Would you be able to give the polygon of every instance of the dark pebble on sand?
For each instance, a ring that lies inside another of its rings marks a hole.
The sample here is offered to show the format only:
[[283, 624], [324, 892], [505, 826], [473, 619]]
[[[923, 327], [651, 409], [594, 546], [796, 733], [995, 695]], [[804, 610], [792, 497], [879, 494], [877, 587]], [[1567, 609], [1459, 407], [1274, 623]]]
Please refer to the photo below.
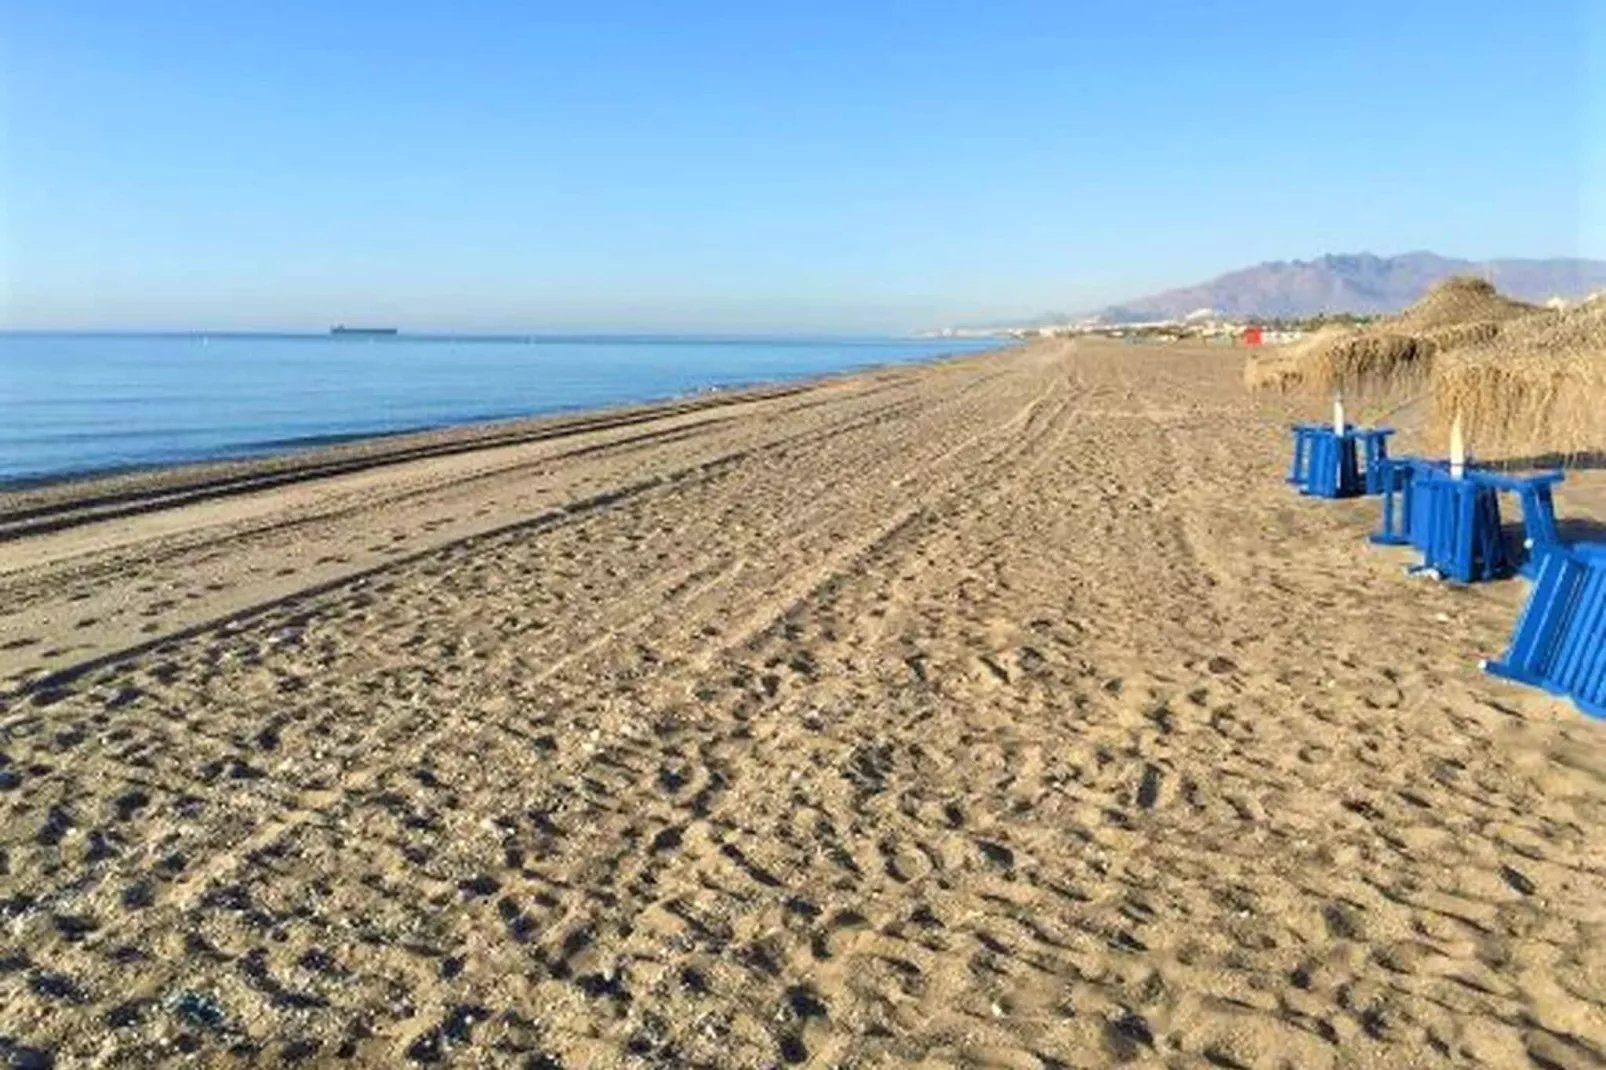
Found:
[[448, 1040], [460, 1044], [469, 1044], [472, 1039], [472, 1030], [475, 1025], [490, 1018], [492, 1013], [486, 1007], [478, 1005], [461, 1005], [453, 1008], [441, 1025], [441, 1031]]
[[88, 996], [84, 989], [70, 978], [61, 974], [45, 972], [37, 975], [32, 979], [30, 986], [36, 994], [52, 999], [56, 999], [75, 1004], [81, 1004], [88, 1001]]
[[1524, 896], [1532, 896], [1537, 889], [1533, 881], [1520, 871], [1508, 865], [1502, 865], [1500, 872], [1501, 876], [1505, 883], [1515, 891]]
[[12, 918], [20, 916], [32, 910], [37, 902], [33, 897], [19, 893], [8, 898], [0, 898], [0, 918]]
[[780, 1039], [779, 1045], [781, 1057], [786, 1063], [794, 1065], [806, 1062], [809, 1056], [808, 1049], [800, 1037], [793, 1034], [785, 1034]]
[[444, 1060], [444, 1046], [443, 1039], [438, 1029], [432, 1029], [416, 1039], [406, 1050], [406, 1057], [412, 1062], [422, 1064], [437, 1064]]
[[1128, 1010], [1118, 1017], [1104, 1022], [1103, 1036], [1108, 1051], [1117, 1061], [1126, 1062], [1138, 1057], [1140, 1047], [1154, 1048], [1153, 1030], [1143, 1017]]
[[0, 1059], [4, 1059], [4, 1065], [12, 1070], [49, 1070], [56, 1065], [54, 1055], [49, 1049], [40, 1048], [20, 1043], [8, 1036], [0, 1035]]
[[257, 780], [265, 777], [266, 773], [262, 770], [248, 764], [236, 758], [232, 760], [229, 769], [229, 775], [231, 779], [240, 780]]
[[810, 1019], [827, 1017], [828, 1008], [813, 989], [804, 985], [796, 985], [789, 988], [785, 995], [786, 1005], [793, 1017], [801, 1021]]
[[61, 806], [53, 806], [48, 810], [45, 822], [35, 836], [36, 842], [44, 846], [58, 845], [75, 823], [70, 812]]
[[117, 851], [102, 829], [92, 829], [89, 834], [89, 848], [84, 858], [87, 863], [92, 863], [114, 857]]
[[302, 968], [325, 974], [333, 974], [339, 972], [336, 962], [329, 954], [319, 948], [310, 948], [298, 958], [297, 963]]
[[593, 973], [577, 977], [574, 982], [585, 994], [593, 998], [612, 997], [628, 1003], [632, 997], [624, 986], [621, 978], [617, 975], [610, 976], [599, 973]]
[[287, 1042], [280, 1050], [280, 1062], [286, 1064], [292, 1064], [301, 1062], [315, 1056], [321, 1048], [321, 1041], [314, 1039], [298, 1039]]
[[78, 915], [53, 915], [53, 922], [56, 929], [67, 941], [72, 942], [78, 941], [98, 928], [98, 924], [94, 919]]
[[149, 797], [144, 791], [134, 790], [123, 794], [116, 798], [113, 803], [118, 820], [124, 822], [128, 821], [141, 809], [149, 804]]
[[187, 1023], [213, 1030], [221, 1030], [225, 1024], [226, 1018], [223, 1010], [216, 1000], [206, 995], [190, 991], [180, 993], [171, 1000], [170, 1007], [174, 1014]]
[[791, 896], [786, 901], [787, 910], [801, 917], [812, 920], [820, 916], [821, 908], [810, 900], [797, 896]]
[[151, 1004], [150, 1000], [139, 999], [118, 1004], [106, 1012], [104, 1019], [106, 1026], [113, 1029], [126, 1028], [140, 1024]]
[[977, 846], [987, 861], [995, 866], [1006, 869], [1013, 867], [1015, 859], [1012, 850], [993, 841], [977, 840]]
[[154, 900], [154, 892], [152, 887], [148, 882], [140, 881], [125, 888], [121, 897], [122, 904], [126, 909], [133, 910], [142, 909], [151, 905]]

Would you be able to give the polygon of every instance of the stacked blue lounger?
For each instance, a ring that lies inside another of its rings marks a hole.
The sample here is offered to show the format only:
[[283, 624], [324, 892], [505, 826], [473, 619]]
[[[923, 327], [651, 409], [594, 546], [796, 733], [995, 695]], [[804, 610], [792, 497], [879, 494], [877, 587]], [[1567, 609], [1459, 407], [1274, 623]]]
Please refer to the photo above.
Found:
[[1606, 719], [1606, 543], [1591, 543], [1569, 547], [1551, 546], [1537, 555], [1534, 583], [1506, 654], [1500, 660], [1484, 662], [1485, 671], [1571, 699], [1585, 714]]

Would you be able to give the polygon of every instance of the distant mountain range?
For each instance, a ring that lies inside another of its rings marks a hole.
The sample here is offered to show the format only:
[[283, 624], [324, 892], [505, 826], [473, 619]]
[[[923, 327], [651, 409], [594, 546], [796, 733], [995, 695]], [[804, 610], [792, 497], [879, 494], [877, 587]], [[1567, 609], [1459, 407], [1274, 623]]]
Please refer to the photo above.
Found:
[[1297, 318], [1339, 312], [1371, 314], [1396, 312], [1421, 298], [1434, 283], [1452, 275], [1474, 275], [1491, 281], [1501, 293], [1532, 303], [1555, 297], [1575, 299], [1606, 288], [1606, 261], [1575, 259], [1502, 259], [1475, 261], [1448, 258], [1427, 252], [1414, 252], [1386, 258], [1371, 254], [1327, 255], [1314, 260], [1269, 262], [1220, 276], [1203, 284], [1171, 290], [1104, 309], [1097, 315], [1101, 321], [1115, 323], [1179, 319], [1199, 309], [1210, 309], [1227, 318]]

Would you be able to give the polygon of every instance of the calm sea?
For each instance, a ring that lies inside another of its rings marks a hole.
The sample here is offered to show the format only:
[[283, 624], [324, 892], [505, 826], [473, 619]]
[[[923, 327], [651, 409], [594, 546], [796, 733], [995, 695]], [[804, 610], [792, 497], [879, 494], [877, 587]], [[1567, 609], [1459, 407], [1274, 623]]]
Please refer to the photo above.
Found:
[[278, 452], [350, 437], [671, 398], [706, 390], [781, 381], [984, 348], [984, 343], [954, 340], [810, 339], [736, 339], [659, 337], [351, 337], [268, 335], [89, 335], [0, 333], [0, 485], [97, 471]]

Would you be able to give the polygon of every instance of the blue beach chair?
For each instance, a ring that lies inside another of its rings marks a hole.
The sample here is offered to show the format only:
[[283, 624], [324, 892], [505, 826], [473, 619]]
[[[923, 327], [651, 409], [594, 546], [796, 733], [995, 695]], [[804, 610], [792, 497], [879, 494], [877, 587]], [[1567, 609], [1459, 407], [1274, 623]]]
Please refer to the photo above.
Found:
[[1447, 468], [1444, 463], [1427, 461], [1419, 458], [1395, 458], [1385, 460], [1379, 470], [1379, 490], [1382, 495], [1382, 513], [1380, 529], [1369, 536], [1371, 542], [1384, 545], [1408, 545], [1422, 550], [1430, 524], [1427, 519], [1431, 504], [1427, 495], [1418, 493], [1417, 474], [1420, 469]]
[[1537, 552], [1534, 583], [1504, 658], [1482, 663], [1486, 672], [1570, 698], [1584, 714], [1606, 719], [1606, 544], [1594, 543], [1565, 548], [1554, 544]]
[[[1423, 553], [1422, 562], [1412, 570], [1464, 583], [1497, 579], [1518, 571], [1530, 576], [1540, 554], [1559, 543], [1551, 488], [1565, 477], [1560, 471], [1531, 476], [1509, 476], [1469, 467], [1461, 479], [1453, 478], [1446, 462], [1400, 459], [1385, 463], [1381, 528], [1370, 536], [1372, 542], [1389, 545], [1410, 545]], [[1513, 494], [1520, 500], [1525, 532], [1523, 553], [1513, 553], [1503, 538], [1499, 496], [1503, 493]]]
[[1498, 491], [1515, 495], [1519, 500], [1523, 522], [1525, 559], [1519, 571], [1532, 578], [1537, 567], [1537, 561], [1546, 549], [1561, 544], [1555, 517], [1553, 487], [1565, 479], [1564, 472], [1556, 471], [1527, 476], [1507, 476], [1487, 471], [1478, 471], [1474, 476], [1479, 482]]
[[1508, 553], [1502, 528], [1497, 489], [1485, 485], [1468, 474], [1458, 480], [1447, 472], [1429, 468], [1415, 480], [1414, 494], [1420, 503], [1412, 524], [1420, 523], [1422, 560], [1413, 572], [1430, 572], [1462, 584], [1505, 577], [1514, 570], [1514, 563]]
[[1287, 481], [1300, 488], [1301, 494], [1327, 498], [1344, 498], [1382, 492], [1387, 478], [1387, 440], [1395, 431], [1387, 428], [1366, 429], [1347, 425], [1341, 434], [1331, 424], [1295, 424], [1290, 427], [1294, 437], [1294, 450]]

